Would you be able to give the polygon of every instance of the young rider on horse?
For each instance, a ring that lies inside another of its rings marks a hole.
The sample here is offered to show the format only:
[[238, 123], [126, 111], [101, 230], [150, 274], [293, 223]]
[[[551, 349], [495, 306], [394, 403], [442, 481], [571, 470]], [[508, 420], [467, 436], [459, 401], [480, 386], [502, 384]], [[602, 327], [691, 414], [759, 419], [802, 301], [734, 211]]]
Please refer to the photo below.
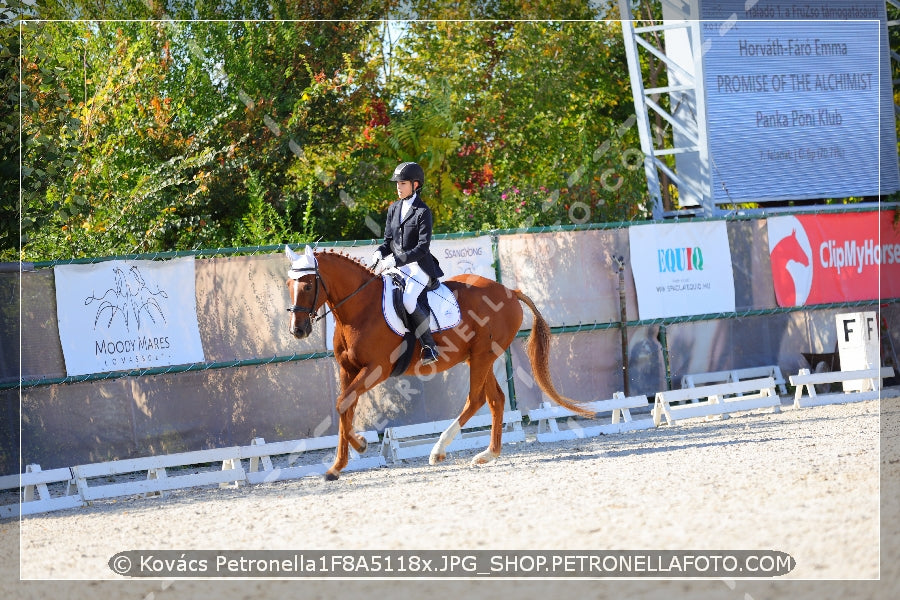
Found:
[[419, 296], [431, 282], [444, 274], [430, 250], [433, 220], [431, 211], [420, 197], [420, 191], [424, 183], [424, 172], [421, 166], [413, 162], [404, 162], [397, 166], [391, 178], [396, 184], [398, 199], [389, 206], [384, 234], [384, 243], [377, 248], [370, 259], [369, 265], [379, 274], [396, 266], [404, 275], [406, 282], [403, 294], [403, 302], [414, 326], [414, 333], [422, 345], [422, 364], [426, 365], [438, 361], [438, 351], [430, 331], [430, 318], [418, 305]]

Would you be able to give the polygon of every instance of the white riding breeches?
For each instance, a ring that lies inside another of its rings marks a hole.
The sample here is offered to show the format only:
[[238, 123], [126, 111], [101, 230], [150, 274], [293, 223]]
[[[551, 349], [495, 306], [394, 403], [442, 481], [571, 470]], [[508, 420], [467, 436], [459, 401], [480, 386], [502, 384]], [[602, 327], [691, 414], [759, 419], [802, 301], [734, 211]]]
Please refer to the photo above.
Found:
[[419, 265], [418, 263], [411, 263], [397, 268], [404, 276], [406, 280], [403, 295], [403, 304], [409, 314], [415, 311], [419, 297], [429, 281], [429, 277]]

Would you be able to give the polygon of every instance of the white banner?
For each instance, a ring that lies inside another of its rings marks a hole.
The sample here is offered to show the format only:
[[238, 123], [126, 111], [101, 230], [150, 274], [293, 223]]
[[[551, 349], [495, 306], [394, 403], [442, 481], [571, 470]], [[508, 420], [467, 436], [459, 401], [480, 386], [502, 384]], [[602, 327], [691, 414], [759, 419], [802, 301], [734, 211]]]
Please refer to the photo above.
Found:
[[[442, 280], [457, 275], [473, 273], [496, 281], [496, 274], [494, 268], [491, 241], [490, 235], [478, 237], [455, 239], [433, 239], [431, 243], [431, 253], [438, 259], [440, 266], [445, 274]], [[340, 248], [339, 250], [359, 259], [366, 263], [378, 245], [373, 245], [356, 246], [349, 248]]]
[[638, 225], [629, 228], [629, 244], [640, 319], [651, 319], [735, 311], [734, 283], [726, 223], [722, 221], [692, 223]]
[[432, 253], [438, 260], [445, 274], [443, 280], [453, 276], [473, 273], [495, 281], [496, 275], [493, 262], [491, 239], [488, 235], [474, 238], [433, 240], [431, 246]]
[[197, 320], [195, 289], [195, 265], [193, 256], [166, 261], [110, 261], [87, 265], [59, 265], [54, 268], [59, 333], [68, 376], [201, 362], [205, 361]]

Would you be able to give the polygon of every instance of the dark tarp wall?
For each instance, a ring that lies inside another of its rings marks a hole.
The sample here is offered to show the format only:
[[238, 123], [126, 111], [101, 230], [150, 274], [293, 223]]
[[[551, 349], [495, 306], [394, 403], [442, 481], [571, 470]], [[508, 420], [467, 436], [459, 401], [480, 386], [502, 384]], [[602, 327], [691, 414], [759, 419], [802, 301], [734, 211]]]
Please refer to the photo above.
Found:
[[45, 469], [116, 459], [248, 444], [255, 436], [271, 441], [304, 438], [337, 433], [334, 400], [337, 390], [336, 368], [333, 361], [317, 360], [228, 369], [223, 369], [30, 388], [23, 395], [22, 411], [23, 461], [27, 464], [36, 463]]
[[23, 379], [56, 378], [66, 376], [57, 322], [55, 285], [52, 269], [44, 269], [22, 274], [21, 325], [21, 366]]
[[[247, 445], [255, 436], [273, 441], [329, 435], [338, 431], [334, 403], [339, 387], [335, 360], [330, 358], [26, 388], [1, 391], [0, 474], [17, 472], [19, 401], [21, 406], [23, 464], [36, 463], [45, 469], [99, 461], [234, 445]], [[553, 335], [549, 368], [560, 393], [580, 401], [603, 399], [625, 389], [621, 338], [619, 280], [613, 256], [625, 257], [626, 321], [638, 320], [636, 294], [630, 264], [627, 228], [500, 235], [497, 244], [501, 282], [531, 296], [551, 326], [583, 326], [587, 329]], [[207, 362], [220, 362], [326, 351], [324, 322], [317, 325], [309, 339], [298, 341], [288, 334], [287, 293], [284, 284], [286, 260], [279, 254], [196, 260], [197, 319]], [[836, 351], [835, 313], [863, 310], [811, 309], [793, 312], [666, 324], [665, 339], [672, 386], [678, 387], [683, 374], [776, 364], [786, 377], [809, 365], [803, 355]], [[455, 418], [469, 393], [468, 366], [462, 364], [432, 378], [393, 377], [359, 400], [354, 426], [361, 430]], [[21, 333], [21, 366], [24, 379], [55, 378], [66, 375], [58, 333], [53, 269], [43, 269], [22, 274]], [[775, 308], [765, 220], [740, 220], [727, 223], [733, 266], [737, 312]], [[627, 328], [629, 393], [652, 396], [668, 386], [659, 323]], [[3, 308], [0, 336], [0, 377], [7, 383], [19, 380], [18, 273], [0, 273]], [[517, 407], [525, 412], [540, 405], [542, 396], [534, 383], [524, 349], [527, 339], [517, 338], [511, 348], [511, 367]], [[900, 306], [884, 305], [882, 314], [895, 348], [900, 350]], [[500, 358], [493, 370], [508, 397], [507, 364]], [[524, 306], [523, 330], [531, 327], [531, 312]], [[594, 329], [595, 324], [611, 324], [610, 328]]]
[[[19, 380], [20, 350], [20, 274], [16, 272], [1, 271], [0, 276], [0, 383], [16, 384]], [[0, 474], [20, 473], [19, 452], [20, 441], [19, 414], [19, 392], [17, 388], [0, 391]], [[19, 264], [14, 264], [11, 268], [17, 268]]]
[[18, 272], [8, 272], [0, 271], [0, 383], [17, 382], [19, 377], [20, 351], [20, 305], [19, 300], [21, 276]]
[[[622, 389], [622, 365], [619, 332], [615, 330], [597, 330], [588, 332], [555, 334], [551, 340], [550, 369], [557, 391], [577, 401], [588, 401], [610, 398], [614, 392]], [[512, 344], [512, 351], [517, 407], [524, 411], [539, 407], [544, 396], [532, 379], [532, 373], [525, 349], [527, 340], [519, 338]]]
[[766, 224], [765, 220], [727, 222], [727, 227], [735, 290], [735, 308], [737, 312], [772, 308], [776, 307], [775, 295], [771, 272]]
[[[618, 271], [614, 267], [613, 257], [619, 255], [625, 258], [627, 320], [637, 320], [636, 292], [630, 272], [629, 247], [627, 229], [503, 235], [498, 240], [501, 280], [508, 287], [521, 290], [533, 300], [551, 327], [570, 325], [618, 322], [620, 318]], [[532, 321], [530, 311], [526, 308], [522, 329], [530, 329]]]
[[673, 387], [679, 387], [681, 379], [686, 374], [707, 372], [766, 365], [778, 365], [785, 377], [809, 366], [803, 356], [804, 353], [823, 353], [836, 351], [835, 314], [848, 311], [834, 310], [820, 310], [698, 322], [667, 325], [667, 345], [669, 353], [669, 363]]

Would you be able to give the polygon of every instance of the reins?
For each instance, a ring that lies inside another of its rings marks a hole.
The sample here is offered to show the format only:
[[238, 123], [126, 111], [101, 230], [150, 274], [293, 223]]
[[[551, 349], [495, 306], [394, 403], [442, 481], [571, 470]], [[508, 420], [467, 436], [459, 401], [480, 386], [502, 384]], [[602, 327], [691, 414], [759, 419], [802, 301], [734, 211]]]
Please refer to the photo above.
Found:
[[[311, 272], [315, 274], [316, 287], [311, 307], [301, 306], [296, 304], [286, 309], [289, 312], [308, 312], [310, 323], [313, 324], [326, 317], [361, 291], [371, 283], [382, 278], [376, 275], [361, 285], [353, 292], [337, 303], [329, 307], [321, 315], [317, 315], [315, 307], [318, 299], [320, 281], [325, 294], [326, 300], [328, 300], [329, 293], [325, 281], [321, 276], [319, 269], [317, 262], [314, 267], [307, 267], [295, 270], [299, 272]], [[439, 294], [437, 295], [446, 301], [450, 301]]]
[[[375, 281], [381, 279], [374, 275], [370, 280], [364, 283], [352, 293], [336, 304], [330, 307], [320, 316], [315, 316], [314, 321], [312, 314], [311, 317], [312, 323], [326, 317], [329, 313], [333, 313], [336, 309], [349, 300], [354, 296], [362, 291], [366, 286]], [[320, 275], [316, 272], [317, 279], [321, 279]], [[324, 288], [325, 286], [324, 280], [321, 280]], [[328, 293], [326, 287], [326, 299]]]
[[353, 292], [337, 303], [329, 307], [322, 315], [317, 315], [315, 307], [319, 293], [319, 282], [321, 284], [325, 294], [326, 300], [328, 300], [329, 294], [325, 280], [322, 278], [317, 265], [313, 268], [296, 269], [301, 272], [308, 271], [315, 274], [316, 288], [311, 307], [297, 305], [293, 305], [286, 310], [291, 313], [298, 312], [308, 312], [310, 323], [315, 323], [324, 318], [353, 297], [360, 292], [371, 283], [381, 278], [374, 276], [360, 286]]

